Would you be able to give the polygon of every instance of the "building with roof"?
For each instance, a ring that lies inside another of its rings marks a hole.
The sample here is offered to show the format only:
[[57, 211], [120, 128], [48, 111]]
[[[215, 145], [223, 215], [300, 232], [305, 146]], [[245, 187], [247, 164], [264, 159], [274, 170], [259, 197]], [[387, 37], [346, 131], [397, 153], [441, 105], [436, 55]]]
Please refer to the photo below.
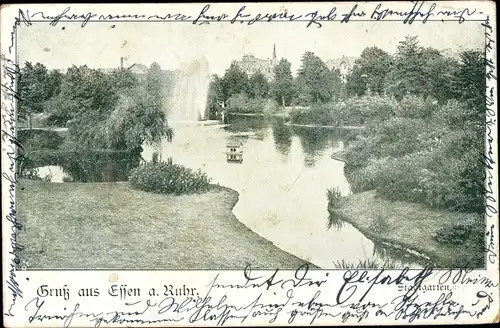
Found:
[[276, 49], [275, 45], [274, 45], [272, 58], [263, 59], [257, 58], [253, 55], [249, 54], [244, 55], [241, 60], [237, 61], [233, 61], [240, 69], [246, 73], [249, 77], [258, 72], [262, 73], [268, 81], [272, 81], [274, 78], [274, 69], [278, 63], [276, 53]]
[[[112, 68], [98, 68], [97, 70], [107, 74], [111, 74], [119, 68], [124, 69], [124, 68], [130, 71], [137, 77], [140, 82], [144, 82], [146, 78], [147, 74], [149, 70], [148, 66], [140, 63], [134, 63], [128, 66], [125, 65], [125, 58], [121, 57], [120, 60], [120, 66]], [[179, 74], [178, 70], [174, 71], [170, 70], [161, 70], [165, 75], [165, 80], [171, 82]]]
[[243, 159], [243, 151], [241, 150], [242, 144], [240, 141], [231, 141], [226, 145], [227, 151], [226, 150], [227, 161], [230, 162], [235, 162], [242, 163]]
[[97, 70], [101, 72], [106, 74], [110, 74], [117, 70], [119, 68], [98, 68]]
[[149, 68], [145, 65], [139, 63], [135, 63], [133, 64], [127, 68], [130, 71], [139, 79], [140, 82], [145, 81]]
[[354, 66], [356, 58], [358, 57], [352, 57], [342, 56], [341, 58], [331, 59], [329, 59], [326, 63], [327, 66], [329, 70], [335, 69], [339, 69], [341, 76], [342, 80], [345, 82], [347, 76]]

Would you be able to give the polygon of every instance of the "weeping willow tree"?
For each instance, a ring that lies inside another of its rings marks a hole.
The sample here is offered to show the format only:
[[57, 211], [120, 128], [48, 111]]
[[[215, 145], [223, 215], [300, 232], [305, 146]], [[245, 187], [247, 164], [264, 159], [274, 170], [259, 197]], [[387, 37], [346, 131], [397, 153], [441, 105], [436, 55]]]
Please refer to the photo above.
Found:
[[[132, 73], [127, 70], [119, 70], [109, 75], [83, 67], [77, 68], [71, 73], [72, 78], [67, 80], [70, 85], [63, 86], [68, 103], [78, 102], [78, 108], [69, 127], [70, 134], [79, 146], [86, 148], [101, 148], [119, 150], [142, 150], [142, 144], [160, 144], [164, 139], [171, 143], [173, 136], [173, 130], [168, 124], [163, 103], [156, 94], [152, 92], [152, 88], [140, 84]], [[162, 86], [157, 86], [156, 90], [161, 90]]]
[[138, 90], [138, 94], [134, 96], [126, 95], [121, 95], [115, 107], [106, 120], [98, 125], [95, 137], [106, 142], [106, 148], [121, 149], [126, 149], [139, 147], [144, 143], [153, 145], [158, 144], [164, 139], [171, 143], [173, 136], [173, 130], [168, 125], [167, 119], [164, 111], [152, 97], [142, 90]]

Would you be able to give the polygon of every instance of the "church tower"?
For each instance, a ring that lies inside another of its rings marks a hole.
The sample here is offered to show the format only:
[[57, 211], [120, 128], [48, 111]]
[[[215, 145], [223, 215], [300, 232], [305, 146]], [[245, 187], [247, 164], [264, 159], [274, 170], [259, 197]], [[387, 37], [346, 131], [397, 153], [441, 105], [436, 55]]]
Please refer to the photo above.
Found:
[[276, 62], [277, 58], [276, 53], [276, 48], [274, 43], [273, 54], [273, 62]]

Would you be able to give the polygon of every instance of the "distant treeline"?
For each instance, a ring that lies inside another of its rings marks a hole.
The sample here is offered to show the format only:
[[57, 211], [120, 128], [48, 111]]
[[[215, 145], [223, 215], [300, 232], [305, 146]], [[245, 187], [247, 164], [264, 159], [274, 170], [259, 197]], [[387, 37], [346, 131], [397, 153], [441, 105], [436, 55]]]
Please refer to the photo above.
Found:
[[[450, 56], [436, 49], [420, 46], [416, 36], [409, 36], [399, 43], [395, 55], [376, 47], [369, 47], [364, 50], [346, 76], [342, 76], [338, 67], [330, 68], [318, 56], [311, 52], [306, 52], [302, 57], [301, 65], [295, 78], [292, 74], [290, 62], [282, 58], [275, 68], [273, 81], [268, 81], [260, 71], [250, 77], [233, 63], [222, 77], [213, 75], [210, 87], [208, 106], [211, 111], [216, 111], [220, 106], [232, 107], [235, 98], [239, 104], [243, 98], [249, 103], [249, 107], [256, 107], [254, 111], [263, 110], [251, 104], [257, 99], [270, 99], [275, 101], [275, 107], [296, 105], [309, 107], [334, 103], [350, 98], [367, 94], [394, 96], [398, 101], [407, 95], [420, 96], [424, 98], [431, 97], [441, 104], [449, 99], [458, 98], [465, 87], [457, 74], [463, 74], [461, 67], [476, 59], [480, 50], [469, 50]], [[470, 75], [471, 80], [477, 81], [477, 76]], [[473, 70], [469, 74], [475, 74]]]
[[32, 118], [37, 114], [43, 113], [45, 118], [44, 125], [68, 127], [70, 137], [78, 147], [101, 149], [128, 149], [141, 147], [144, 141], [154, 142], [164, 136], [171, 137], [173, 132], [167, 127], [165, 101], [168, 79], [157, 63], [153, 63], [144, 78], [140, 80], [136, 75], [127, 69], [119, 68], [109, 73], [83, 66], [69, 68], [65, 74], [57, 70], [48, 70], [43, 64], [26, 62], [22, 68], [19, 80], [19, 89], [20, 101], [18, 110], [19, 118], [32, 126]]

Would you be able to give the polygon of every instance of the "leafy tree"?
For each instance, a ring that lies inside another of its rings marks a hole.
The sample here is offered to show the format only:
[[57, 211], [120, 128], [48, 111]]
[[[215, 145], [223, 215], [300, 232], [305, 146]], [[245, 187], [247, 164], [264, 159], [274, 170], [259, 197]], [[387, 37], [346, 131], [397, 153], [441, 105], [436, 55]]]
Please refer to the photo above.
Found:
[[249, 89], [250, 97], [253, 98], [264, 98], [268, 96], [269, 95], [270, 87], [268, 82], [264, 75], [260, 72], [257, 72], [250, 77], [249, 82]]
[[224, 81], [217, 74], [213, 74], [209, 86], [208, 94], [207, 99], [207, 107], [209, 114], [210, 119], [216, 119], [216, 112], [218, 112], [221, 107], [225, 105], [224, 102]]
[[114, 71], [110, 74], [110, 78], [112, 82], [115, 87], [117, 92], [124, 93], [130, 92], [131, 90], [135, 90], [139, 85], [139, 81], [136, 75], [129, 70], [120, 68]]
[[21, 70], [18, 89], [20, 94], [19, 117], [23, 119], [27, 119], [29, 128], [32, 129], [32, 115], [35, 113], [41, 113], [44, 108], [43, 104], [47, 100], [50, 93], [48, 85], [49, 77], [47, 69], [43, 64], [38, 63], [33, 66], [31, 62], [26, 62], [24, 67]]
[[297, 83], [302, 99], [312, 103], [324, 103], [330, 101], [332, 98], [331, 76], [330, 71], [324, 62], [312, 52], [306, 52], [302, 57], [302, 65], [297, 74]]
[[52, 124], [65, 126], [70, 121], [75, 120], [76, 123], [83, 120], [88, 115], [90, 120], [98, 119], [111, 110], [116, 100], [112, 91], [113, 85], [109, 83], [106, 75], [96, 70], [92, 70], [85, 66], [78, 67], [74, 66], [69, 68], [64, 78], [60, 87], [60, 92], [45, 103], [45, 112], [49, 114], [49, 120]]
[[347, 78], [348, 82], [347, 88], [350, 95], [364, 95], [367, 89], [376, 94], [380, 94], [384, 92], [384, 87], [387, 74], [391, 71], [392, 65], [392, 57], [385, 51], [376, 47], [369, 47], [364, 49], [360, 57], [355, 60], [354, 66]]
[[59, 94], [61, 90], [61, 86], [63, 82], [64, 76], [65, 75], [58, 70], [51, 70], [48, 74], [48, 80], [47, 84], [48, 90], [47, 99], [49, 99]]
[[366, 76], [363, 72], [361, 66], [355, 64], [355, 65], [349, 73], [346, 78], [346, 91], [349, 96], [361, 96], [365, 94], [367, 89]]
[[174, 133], [168, 126], [166, 116], [163, 106], [163, 95], [161, 71], [158, 66], [152, 65], [151, 71], [146, 78], [146, 83], [144, 87], [135, 84], [135, 80], [127, 71], [118, 71], [111, 74], [107, 74], [85, 67], [72, 67], [68, 72], [60, 94], [55, 100], [59, 100], [61, 105], [65, 107], [65, 112], [72, 114], [72, 120], [69, 126], [70, 135], [81, 146], [87, 148], [139, 149], [144, 142], [157, 142], [164, 136], [170, 141]]
[[214, 93], [213, 88], [209, 87], [207, 95], [206, 111], [208, 111], [208, 115], [209, 119], [217, 119], [217, 113], [221, 107], [220, 107], [219, 103], [218, 103]]
[[210, 82], [210, 87], [213, 91], [214, 96], [217, 102], [218, 103], [224, 101], [224, 84], [223, 79], [216, 74], [215, 73], [212, 77], [211, 84]]
[[473, 208], [478, 212], [484, 214], [485, 191], [483, 186], [484, 176], [485, 131], [486, 113], [486, 99], [484, 95], [486, 84], [485, 55], [482, 50], [467, 50], [460, 53], [460, 65], [454, 73], [454, 78], [452, 82], [452, 90], [459, 102], [453, 106], [449, 104], [450, 108], [441, 116], [446, 118], [450, 128], [455, 131], [463, 131], [464, 135], [462, 139], [457, 142], [455, 149], [459, 149], [454, 155], [463, 163], [460, 175], [458, 193], [464, 195], [458, 202], [464, 203], [464, 207]]
[[294, 91], [293, 78], [291, 70], [291, 66], [290, 62], [282, 58], [274, 69], [274, 81], [272, 90], [273, 96], [284, 108], [288, 104], [290, 104], [294, 95]]
[[118, 102], [119, 96], [110, 76], [94, 69], [90, 69], [85, 65], [80, 67], [74, 66], [68, 69], [64, 83], [61, 88], [60, 99], [60, 104], [63, 108], [61, 114], [71, 117], [71, 121], [68, 126], [70, 135], [81, 145], [90, 147], [103, 148], [103, 140], [100, 140], [96, 132], [111, 113]]
[[485, 57], [485, 56], [482, 50], [467, 50], [460, 53], [460, 62], [458, 67], [454, 74], [452, 81], [452, 91], [456, 98], [477, 106], [479, 111], [484, 111], [485, 101], [484, 93], [486, 89]]
[[235, 110], [239, 112], [247, 111], [249, 106], [250, 100], [247, 94], [245, 93], [241, 93], [233, 95], [227, 100], [227, 103], [231, 110]]
[[224, 97], [224, 102], [232, 96], [242, 93], [246, 93], [248, 96], [250, 89], [249, 84], [249, 79], [246, 73], [239, 68], [235, 63], [232, 63], [229, 68], [226, 72], [223, 78], [224, 92], [223, 91]]
[[421, 95], [425, 94], [426, 88], [426, 75], [423, 67], [426, 65], [423, 50], [418, 44], [418, 36], [407, 36], [404, 41], [400, 41], [393, 61], [393, 68], [387, 76], [386, 87], [387, 91], [393, 95], [398, 99], [402, 99], [406, 94]]
[[430, 48], [422, 48], [423, 63], [422, 70], [426, 80], [421, 82], [424, 89], [423, 96], [429, 96], [443, 104], [448, 100], [454, 97], [451, 82], [453, 79], [459, 63], [454, 59], [449, 57], [445, 57], [441, 52], [436, 49]]
[[332, 88], [331, 93], [333, 96], [334, 100], [341, 98], [343, 86], [343, 84], [340, 70], [333, 67], [330, 73], [330, 80], [331, 78], [330, 84]]
[[154, 62], [151, 65], [146, 75], [146, 91], [152, 98], [157, 104], [160, 108], [164, 102], [164, 98], [165, 84], [164, 86], [165, 77], [163, 71], [158, 63]]
[[90, 102], [78, 98], [68, 97], [61, 93], [60, 93], [47, 100], [44, 104], [44, 111], [48, 116], [48, 124], [53, 126], [66, 127], [68, 123], [76, 116], [78, 112], [83, 111], [90, 111]]
[[95, 137], [105, 141], [105, 148], [122, 149], [140, 148], [144, 142], [151, 144], [158, 143], [165, 137], [170, 142], [173, 137], [173, 130], [168, 126], [165, 112], [155, 96], [148, 94], [145, 90], [137, 89], [133, 95], [121, 95], [115, 107], [110, 115], [100, 124], [96, 130]]
[[109, 75], [94, 69], [90, 69], [85, 65], [78, 67], [74, 66], [68, 69], [63, 85], [61, 87], [61, 95], [68, 99], [78, 100], [84, 103], [88, 103], [89, 109], [82, 108], [82, 110], [77, 110], [78, 116], [83, 111], [88, 112], [90, 109], [90, 114], [95, 116], [106, 115], [110, 113], [114, 107], [118, 99], [118, 95], [115, 87]]

